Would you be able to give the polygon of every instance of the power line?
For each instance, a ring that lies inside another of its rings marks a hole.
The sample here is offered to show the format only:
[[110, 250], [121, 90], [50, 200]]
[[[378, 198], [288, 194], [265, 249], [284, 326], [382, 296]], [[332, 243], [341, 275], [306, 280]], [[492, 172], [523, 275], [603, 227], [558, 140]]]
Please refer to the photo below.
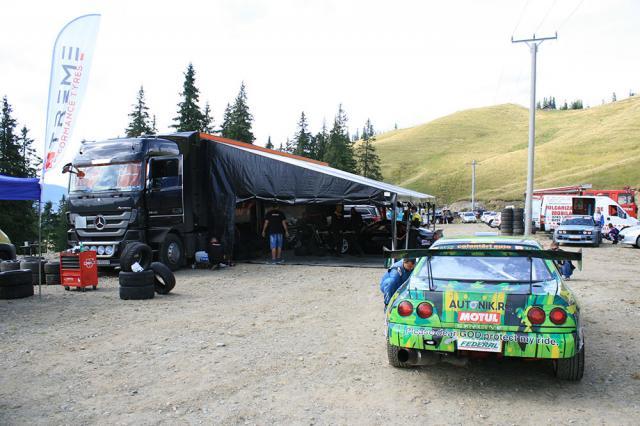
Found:
[[584, 1], [585, 0], [581, 0], [573, 10], [563, 22], [562, 22], [557, 31], [559, 31], [568, 21], [576, 12], [580, 7]]
[[554, 0], [550, 7], [544, 16], [542, 20], [536, 29], [535, 32], [539, 32], [538, 31], [542, 26], [548, 16], [555, 5], [557, 1], [558, 0]]
[[512, 36], [514, 35], [520, 24], [528, 5], [530, 0], [527, 0], [524, 5], [524, 6], [521, 11], [520, 15], [516, 24], [513, 31], [512, 32]]

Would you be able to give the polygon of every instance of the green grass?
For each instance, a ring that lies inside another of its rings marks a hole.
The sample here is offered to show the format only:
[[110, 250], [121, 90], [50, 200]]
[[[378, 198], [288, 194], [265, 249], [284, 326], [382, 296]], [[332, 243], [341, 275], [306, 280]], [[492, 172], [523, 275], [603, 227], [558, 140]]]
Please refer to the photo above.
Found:
[[[481, 200], [521, 200], [525, 191], [528, 133], [528, 110], [520, 106], [508, 104], [462, 111], [415, 127], [388, 132], [377, 136], [376, 147], [380, 156], [386, 181], [437, 196], [440, 201], [447, 203], [470, 198], [471, 176], [471, 160], [477, 160], [476, 179], [477, 197]], [[554, 111], [536, 111], [536, 150], [534, 187], [539, 188], [586, 183], [592, 183], [595, 188], [620, 188], [628, 185], [634, 187], [640, 186], [640, 96], [584, 110]]]

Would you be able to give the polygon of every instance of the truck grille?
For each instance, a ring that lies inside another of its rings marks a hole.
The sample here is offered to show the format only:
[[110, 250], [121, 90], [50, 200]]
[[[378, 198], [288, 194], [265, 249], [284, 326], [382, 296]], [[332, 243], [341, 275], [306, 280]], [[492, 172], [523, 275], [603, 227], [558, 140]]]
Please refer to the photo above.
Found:
[[[86, 220], [86, 229], [76, 229], [77, 235], [83, 239], [89, 239], [93, 238], [102, 239], [106, 237], [118, 238], [124, 236], [132, 213], [131, 211], [125, 211], [119, 214], [106, 215], [99, 215], [85, 216]], [[104, 221], [103, 226], [100, 230], [96, 224], [96, 219], [100, 216], [101, 216]]]

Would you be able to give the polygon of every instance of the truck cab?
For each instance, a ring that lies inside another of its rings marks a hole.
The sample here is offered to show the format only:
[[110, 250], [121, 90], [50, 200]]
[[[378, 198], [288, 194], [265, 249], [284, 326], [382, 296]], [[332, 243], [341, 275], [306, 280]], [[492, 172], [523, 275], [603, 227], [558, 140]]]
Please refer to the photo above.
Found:
[[[190, 163], [199, 160], [197, 138], [179, 134], [166, 137], [147, 137], [109, 140], [98, 142], [85, 142], [72, 163], [69, 183], [68, 216], [69, 223], [68, 242], [70, 246], [82, 244], [97, 252], [98, 265], [104, 267], [119, 265], [119, 258], [128, 243], [136, 241], [150, 245], [158, 259], [173, 269], [177, 269], [195, 253], [198, 228], [202, 225], [199, 198], [198, 186], [191, 183], [198, 178], [199, 168]], [[185, 198], [185, 185], [191, 188]], [[185, 170], [194, 170], [185, 175]]]

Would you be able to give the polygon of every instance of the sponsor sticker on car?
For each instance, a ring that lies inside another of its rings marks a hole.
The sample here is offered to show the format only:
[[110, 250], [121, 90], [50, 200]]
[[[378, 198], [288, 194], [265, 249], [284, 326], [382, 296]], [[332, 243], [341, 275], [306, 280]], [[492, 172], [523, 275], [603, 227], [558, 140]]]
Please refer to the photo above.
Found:
[[488, 340], [462, 337], [458, 337], [457, 342], [458, 350], [478, 351], [487, 352], [501, 352], [502, 348], [502, 341], [498, 340]]

